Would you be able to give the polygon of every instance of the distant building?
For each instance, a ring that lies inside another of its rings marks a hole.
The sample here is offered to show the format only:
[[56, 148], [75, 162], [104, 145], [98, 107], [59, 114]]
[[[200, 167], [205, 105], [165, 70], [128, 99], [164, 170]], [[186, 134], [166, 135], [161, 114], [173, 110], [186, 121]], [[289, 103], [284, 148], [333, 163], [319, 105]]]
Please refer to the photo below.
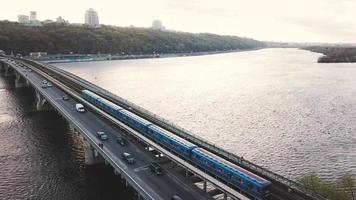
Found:
[[31, 21], [29, 21], [29, 17], [26, 15], [18, 15], [18, 23], [23, 24], [27, 24]]
[[41, 22], [38, 19], [37, 21], [37, 16], [36, 11], [31, 11], [30, 13], [30, 17], [26, 15], [18, 15], [18, 21], [19, 23], [24, 25], [27, 26], [42, 26]]
[[160, 20], [154, 20], [152, 23], [152, 24], [151, 28], [157, 30], [165, 30], [165, 28]]
[[30, 21], [32, 22], [33, 21], [37, 21], [37, 15], [36, 11], [30, 11]]
[[56, 19], [56, 23], [62, 24], [66, 24], [69, 22], [67, 21], [60, 16]]
[[91, 27], [100, 27], [98, 14], [94, 9], [90, 8], [90, 9], [86, 11], [85, 16], [85, 24]]

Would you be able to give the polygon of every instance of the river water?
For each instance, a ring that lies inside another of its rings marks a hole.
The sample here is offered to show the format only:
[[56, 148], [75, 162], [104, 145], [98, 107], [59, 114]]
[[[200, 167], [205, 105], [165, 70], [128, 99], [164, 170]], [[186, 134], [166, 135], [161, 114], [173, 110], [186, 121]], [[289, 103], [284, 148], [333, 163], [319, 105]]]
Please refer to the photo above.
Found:
[[[291, 178], [310, 172], [316, 172], [328, 179], [338, 178], [347, 172], [356, 173], [356, 64], [321, 64], [315, 63], [320, 54], [294, 49], [264, 49], [256, 51], [189, 57], [92, 62], [79, 63], [55, 64], [60, 67], [84, 78], [165, 118], [187, 129], [204, 139], [271, 170]], [[108, 166], [88, 167], [84, 165], [83, 144], [80, 138], [69, 129], [65, 121], [54, 112], [35, 112], [34, 91], [30, 88], [14, 89], [14, 80], [0, 76], [0, 199], [109, 199], [115, 197], [122, 199], [134, 198], [132, 192], [126, 190]]]

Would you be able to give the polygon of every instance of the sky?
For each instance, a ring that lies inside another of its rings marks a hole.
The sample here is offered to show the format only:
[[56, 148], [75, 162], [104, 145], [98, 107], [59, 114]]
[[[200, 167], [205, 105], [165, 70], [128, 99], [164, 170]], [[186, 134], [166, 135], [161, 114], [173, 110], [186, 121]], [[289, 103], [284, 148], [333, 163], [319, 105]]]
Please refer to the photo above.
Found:
[[38, 20], [50, 19], [54, 20], [60, 16], [72, 23], [83, 23], [85, 10], [92, 8], [98, 12], [100, 23], [109, 25], [126, 26], [149, 27], [154, 19], [160, 19], [166, 28], [173, 30], [198, 33], [205, 32], [227, 35], [243, 36], [265, 41], [305, 42], [356, 43], [356, 0], [126, 0], [59, 0], [55, 1], [43, 0], [0, 0], [0, 20], [17, 21], [17, 14], [24, 14], [29, 15], [29, 11], [37, 11]]

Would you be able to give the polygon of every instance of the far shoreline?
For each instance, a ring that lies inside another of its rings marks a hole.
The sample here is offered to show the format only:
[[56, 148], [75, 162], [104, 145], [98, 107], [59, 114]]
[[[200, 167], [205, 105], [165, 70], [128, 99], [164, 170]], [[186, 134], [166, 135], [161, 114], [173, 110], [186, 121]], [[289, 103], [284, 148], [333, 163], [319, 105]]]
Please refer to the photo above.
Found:
[[[38, 57], [34, 57], [26, 56], [26, 58], [46, 63], [50, 64], [61, 63], [69, 63], [84, 62], [103, 61], [126, 60], [148, 59], [157, 58], [165, 58], [184, 57], [188, 57], [199, 56], [219, 54], [231, 53], [260, 50], [265, 48], [260, 48], [244, 49], [240, 49], [221, 51], [194, 52], [186, 53], [176, 53], [154, 54], [141, 54], [125, 55], [95, 54], [57, 54], [49, 55]], [[67, 58], [65, 59], [49, 59], [51, 58]]]

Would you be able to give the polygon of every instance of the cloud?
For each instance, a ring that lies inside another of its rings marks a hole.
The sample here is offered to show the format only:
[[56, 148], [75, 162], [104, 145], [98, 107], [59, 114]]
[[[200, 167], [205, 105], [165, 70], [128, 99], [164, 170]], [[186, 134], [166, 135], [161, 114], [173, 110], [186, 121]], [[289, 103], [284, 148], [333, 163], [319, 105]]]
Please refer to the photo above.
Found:
[[[298, 26], [301, 30], [319, 35], [321, 39], [322, 38], [328, 38], [328, 40], [342, 40], [344, 41], [351, 40], [355, 41], [356, 35], [356, 22], [346, 21], [338, 21], [331, 16], [329, 17], [316, 17], [310, 18], [312, 17], [289, 18], [283, 18], [289, 24]], [[343, 0], [348, 1], [350, 0]]]

